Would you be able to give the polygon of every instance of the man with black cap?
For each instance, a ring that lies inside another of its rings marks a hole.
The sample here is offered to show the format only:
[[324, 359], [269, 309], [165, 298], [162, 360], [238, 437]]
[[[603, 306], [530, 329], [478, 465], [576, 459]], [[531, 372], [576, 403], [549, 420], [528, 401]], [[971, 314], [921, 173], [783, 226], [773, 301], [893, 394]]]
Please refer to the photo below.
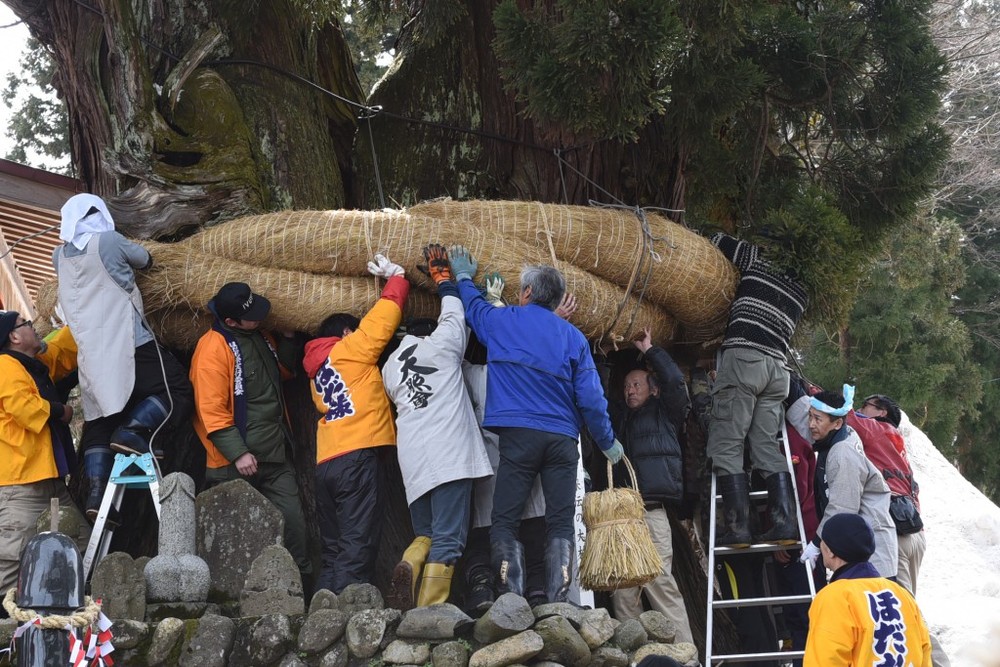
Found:
[[820, 548], [825, 566], [833, 572], [831, 582], [818, 593], [810, 607], [810, 627], [804, 658], [804, 667], [824, 667], [874, 665], [933, 667], [928, 629], [913, 597], [901, 586], [881, 576], [868, 560], [875, 551], [875, 538], [870, 524], [859, 514], [842, 513], [831, 516], [822, 528]]
[[287, 418], [281, 383], [293, 376], [299, 358], [292, 332], [285, 332], [277, 339], [259, 327], [270, 311], [270, 302], [263, 296], [253, 293], [247, 283], [233, 282], [225, 284], [207, 306], [214, 316], [212, 327], [199, 340], [192, 359], [190, 375], [195, 395], [195, 428], [207, 452], [206, 484], [210, 486], [242, 477], [269, 499], [283, 515], [285, 546], [294, 558], [307, 586], [312, 570], [306, 547], [306, 529], [293, 467], [286, 457], [286, 448], [295, 446]]
[[[75, 467], [76, 456], [72, 438], [68, 425], [73, 415], [72, 407], [62, 402], [54, 383], [76, 369], [76, 344], [68, 328], [61, 328], [47, 344], [38, 336], [31, 323], [15, 311], [0, 311], [0, 593], [5, 593], [16, 583], [21, 552], [25, 544], [34, 534], [37, 519], [49, 505], [51, 498], [58, 498], [62, 507], [76, 512], [76, 506], [67, 491], [64, 479]], [[81, 518], [82, 534], [78, 536], [80, 545], [86, 545], [89, 538], [89, 526]]]

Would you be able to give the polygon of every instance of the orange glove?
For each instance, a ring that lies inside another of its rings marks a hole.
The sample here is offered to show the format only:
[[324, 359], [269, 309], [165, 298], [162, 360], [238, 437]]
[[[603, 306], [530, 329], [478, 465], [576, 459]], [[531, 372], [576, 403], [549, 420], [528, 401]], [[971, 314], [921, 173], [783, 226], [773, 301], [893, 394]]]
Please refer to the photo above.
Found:
[[438, 285], [443, 282], [453, 280], [451, 269], [446, 248], [442, 245], [438, 244], [430, 244], [424, 247], [423, 254], [428, 266], [428, 272], [432, 280]]

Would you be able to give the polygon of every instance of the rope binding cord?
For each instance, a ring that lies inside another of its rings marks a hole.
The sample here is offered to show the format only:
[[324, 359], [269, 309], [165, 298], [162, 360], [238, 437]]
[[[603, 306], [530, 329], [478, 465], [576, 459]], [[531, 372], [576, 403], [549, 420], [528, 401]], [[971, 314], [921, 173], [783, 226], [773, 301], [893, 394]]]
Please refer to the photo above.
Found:
[[10, 588], [3, 601], [3, 605], [11, 619], [24, 623], [30, 623], [38, 620], [38, 625], [44, 629], [63, 629], [68, 625], [75, 628], [87, 627], [97, 622], [101, 612], [102, 604], [88, 596], [84, 598], [85, 606], [80, 608], [71, 615], [58, 615], [40, 616], [34, 609], [20, 609], [14, 601], [16, 593], [16, 588]]

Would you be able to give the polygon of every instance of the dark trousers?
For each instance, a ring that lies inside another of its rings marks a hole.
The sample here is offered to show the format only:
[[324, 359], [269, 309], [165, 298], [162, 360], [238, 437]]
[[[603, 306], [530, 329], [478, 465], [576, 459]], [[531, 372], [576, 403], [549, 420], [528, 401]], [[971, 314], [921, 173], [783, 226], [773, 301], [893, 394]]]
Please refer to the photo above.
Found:
[[522, 515], [536, 476], [540, 475], [546, 507], [546, 535], [548, 540], [559, 538], [574, 541], [574, 516], [577, 470], [579, 453], [576, 440], [563, 435], [525, 428], [498, 428], [500, 457], [492, 515], [491, 542], [516, 540]]
[[[739, 599], [763, 597], [763, 559], [760, 555], [743, 554], [717, 560], [716, 575], [723, 599]], [[740, 643], [739, 651], [743, 653], [754, 653], [773, 652], [778, 650], [777, 635], [766, 607], [737, 607], [728, 611], [736, 627]], [[777, 667], [777, 661], [769, 660], [759, 660], [745, 663], [751, 667]]]
[[[161, 347], [157, 352], [156, 342], [151, 341], [135, 348], [135, 378], [132, 392], [128, 401], [121, 412], [85, 422], [81, 438], [81, 451], [85, 452], [90, 446], [107, 447], [116, 428], [126, 421], [132, 409], [144, 399], [150, 396], [157, 396], [169, 409], [172, 400], [173, 407], [167, 428], [185, 422], [190, 418], [193, 407], [194, 395], [187, 373], [184, 368], [171, 353]], [[156, 445], [165, 445], [169, 441], [163, 440]]]
[[339, 594], [348, 585], [354, 583], [369, 583], [373, 581], [376, 556], [381, 534], [382, 496], [379, 486], [379, 467], [375, 448], [367, 448], [338, 456], [318, 465], [316, 469], [316, 500], [322, 540], [322, 567], [315, 589], [327, 589]]
[[[809, 593], [809, 586], [806, 572], [807, 568], [797, 560], [801, 550], [790, 551], [793, 560], [789, 563], [784, 565], [775, 562], [775, 579], [778, 591], [782, 595], [805, 595]], [[791, 636], [793, 650], [804, 650], [809, 627], [808, 611], [809, 604], [784, 605], [782, 611], [785, 618], [785, 622]], [[821, 564], [812, 570], [815, 588], [817, 592], [825, 585], [825, 571]], [[803, 663], [800, 659], [792, 662], [798, 667]]]
[[[525, 594], [540, 590], [540, 595], [544, 595], [545, 556], [545, 517], [535, 517], [522, 520], [519, 531], [519, 540], [524, 547], [526, 576], [525, 581]], [[490, 543], [490, 526], [470, 529], [464, 555], [464, 569], [468, 581], [476, 572], [486, 572], [492, 579]]]

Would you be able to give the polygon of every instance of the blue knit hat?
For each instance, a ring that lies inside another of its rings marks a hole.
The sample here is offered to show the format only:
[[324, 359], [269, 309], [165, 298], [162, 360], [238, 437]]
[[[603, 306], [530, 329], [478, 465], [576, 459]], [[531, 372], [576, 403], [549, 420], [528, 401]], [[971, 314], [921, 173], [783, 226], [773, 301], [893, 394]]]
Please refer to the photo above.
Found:
[[867, 562], [875, 551], [874, 534], [867, 520], [857, 514], [842, 513], [833, 516], [825, 524], [822, 530], [821, 539], [835, 555], [849, 563]]

